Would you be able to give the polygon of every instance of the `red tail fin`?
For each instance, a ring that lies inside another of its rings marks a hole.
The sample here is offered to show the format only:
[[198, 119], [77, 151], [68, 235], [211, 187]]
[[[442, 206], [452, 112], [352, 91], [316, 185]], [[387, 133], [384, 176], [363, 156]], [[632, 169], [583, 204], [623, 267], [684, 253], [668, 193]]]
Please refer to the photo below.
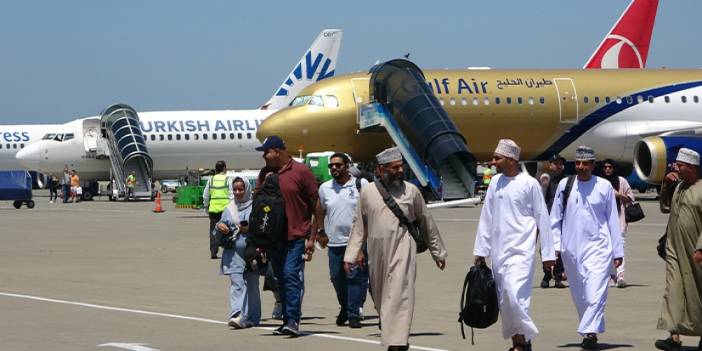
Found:
[[641, 68], [645, 67], [659, 0], [633, 0], [627, 8], [587, 63], [584, 68]]

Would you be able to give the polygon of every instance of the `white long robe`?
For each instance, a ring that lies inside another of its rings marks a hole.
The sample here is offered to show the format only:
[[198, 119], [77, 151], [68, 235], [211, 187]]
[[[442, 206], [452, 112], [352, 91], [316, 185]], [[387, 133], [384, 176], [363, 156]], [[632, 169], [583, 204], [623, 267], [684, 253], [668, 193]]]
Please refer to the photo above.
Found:
[[541, 187], [537, 180], [522, 172], [514, 177], [509, 177], [499, 174], [492, 179], [488, 188], [482, 209], [473, 251], [474, 255], [491, 258], [494, 278], [496, 282], [502, 325], [503, 337], [507, 339], [518, 334], [525, 335], [527, 340], [532, 340], [539, 332], [529, 314], [537, 231], [541, 231], [541, 256], [544, 261], [555, 260], [555, 249], [551, 233], [548, 210], [543, 197]]
[[604, 315], [608, 289], [609, 269], [613, 258], [623, 258], [624, 253], [614, 191], [609, 181], [594, 176], [586, 182], [575, 180], [567, 203], [565, 218], [563, 218], [563, 193], [568, 178], [561, 180], [557, 189], [551, 214], [551, 222], [556, 248], [560, 250], [568, 280], [572, 298], [578, 312], [580, 322], [577, 331], [582, 334], [593, 333], [601, 333], [605, 331]]
[[[416, 243], [385, 203], [373, 182], [367, 186], [363, 187], [357, 204], [355, 217], [344, 258], [345, 262], [354, 263], [363, 243], [367, 241], [370, 288], [371, 295], [382, 324], [381, 340], [384, 345], [407, 345], [415, 304], [416, 255]], [[402, 210], [409, 221], [418, 220], [430, 254], [435, 261], [447, 258], [447, 252], [437, 227], [427, 208], [419, 190], [412, 183], [404, 182], [404, 186], [387, 189]]]

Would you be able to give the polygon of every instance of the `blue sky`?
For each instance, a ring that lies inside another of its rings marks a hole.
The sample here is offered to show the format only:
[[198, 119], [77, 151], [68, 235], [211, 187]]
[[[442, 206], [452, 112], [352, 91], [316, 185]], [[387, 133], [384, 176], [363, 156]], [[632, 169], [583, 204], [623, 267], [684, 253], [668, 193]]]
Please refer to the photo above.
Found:
[[[154, 0], [132, 1], [33, 1], [5, 0], [0, 3], [0, 124], [62, 123], [76, 118], [95, 115], [112, 102], [125, 102], [140, 111], [256, 108], [270, 97], [322, 28], [342, 28], [344, 32], [337, 74], [366, 70], [378, 60], [392, 59], [410, 52], [412, 60], [423, 68], [459, 68], [469, 66], [489, 66], [495, 68], [581, 68], [630, 1], [626, 0], [598, 0], [576, 1], [552, 0], [520, 1], [516, 0], [391, 2], [373, 1], [168, 1]], [[698, 20], [702, 10], [702, 0], [661, 0], [647, 67], [692, 68], [702, 67], [702, 47], [699, 43], [702, 27]]]

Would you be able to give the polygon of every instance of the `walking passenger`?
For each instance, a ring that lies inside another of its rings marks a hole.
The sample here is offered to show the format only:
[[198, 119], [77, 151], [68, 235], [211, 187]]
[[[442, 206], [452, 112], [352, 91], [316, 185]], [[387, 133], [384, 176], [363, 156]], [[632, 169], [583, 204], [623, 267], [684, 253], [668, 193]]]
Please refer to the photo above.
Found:
[[[625, 216], [625, 207], [635, 200], [632, 189], [625, 178], [619, 176], [616, 163], [610, 159], [606, 159], [603, 163], [603, 178], [607, 179], [613, 187], [616, 200], [621, 232], [621, 240], [624, 250], [626, 250], [626, 240], [627, 224]], [[624, 276], [626, 260], [623, 259], [621, 264], [618, 267], [610, 266], [610, 274], [612, 283], [619, 288], [626, 288], [626, 281]]]
[[70, 173], [67, 165], [65, 165], [61, 179], [62, 195], [62, 201], [63, 203], [67, 203], [69, 199], [70, 195], [71, 174]]
[[213, 236], [209, 235], [217, 222], [219, 222], [225, 208], [234, 197], [231, 183], [226, 175], [227, 170], [225, 161], [220, 160], [216, 162], [215, 167], [216, 174], [212, 176], [205, 186], [203, 193], [203, 202], [205, 207], [205, 211], [209, 217], [209, 230], [208, 235], [210, 238], [210, 244], [209, 246], [211, 259], [218, 259], [218, 243], [215, 242]]
[[[681, 351], [680, 335], [702, 336], [702, 235], [702, 184], [699, 173], [700, 154], [690, 149], [681, 148], [676, 159], [677, 170], [667, 174], [662, 185], [660, 201], [662, 211], [670, 214], [667, 225], [665, 291], [663, 297], [662, 309], [657, 328], [668, 331], [670, 335], [667, 339], [655, 341], [655, 348], [662, 350]], [[702, 350], [702, 337], [696, 350]]]
[[356, 213], [344, 258], [346, 272], [350, 272], [354, 264], [365, 265], [364, 257], [361, 253], [363, 245], [367, 241], [371, 296], [380, 317], [381, 328], [381, 342], [388, 346], [388, 350], [405, 350], [409, 348], [408, 340], [414, 309], [417, 244], [407, 229], [387, 205], [380, 192], [387, 193], [401, 210], [410, 223], [418, 222], [419, 231], [426, 243], [433, 259], [440, 270], [445, 269], [447, 253], [439, 232], [429, 212], [418, 188], [403, 180], [403, 165], [402, 156], [398, 148], [389, 148], [377, 155], [379, 179], [362, 190], [356, 208]]
[[513, 347], [509, 350], [520, 351], [531, 350], [531, 340], [539, 333], [529, 314], [533, 269], [533, 265], [538, 228], [540, 232], [541, 252], [544, 269], [548, 271], [554, 266], [556, 257], [547, 209], [539, 182], [527, 174], [520, 172], [519, 158], [520, 148], [513, 140], [504, 139], [499, 141], [493, 157], [492, 163], [500, 173], [494, 176], [488, 188], [481, 213], [474, 247], [475, 263], [479, 263], [487, 257], [491, 257], [494, 278], [496, 285], [504, 339], [512, 338]]
[[270, 262], [279, 284], [281, 301], [283, 308], [283, 324], [273, 332], [277, 335], [287, 335], [295, 337], [299, 335], [299, 325], [301, 314], [302, 299], [304, 291], [304, 273], [305, 261], [311, 260], [316, 239], [316, 224], [311, 221], [318, 197], [318, 190], [316, 180], [308, 167], [294, 160], [288, 152], [282, 139], [277, 136], [268, 136], [257, 150], [262, 152], [268, 170], [274, 170], [278, 177], [280, 191], [284, 200], [287, 223], [286, 241], [280, 248], [272, 250], [270, 254]]
[[259, 325], [261, 317], [261, 307], [259, 287], [259, 272], [247, 270], [244, 253], [246, 248], [249, 229], [248, 222], [252, 204], [252, 193], [248, 182], [240, 177], [236, 177], [232, 183], [234, 201], [230, 202], [222, 213], [221, 221], [216, 224], [216, 230], [225, 235], [233, 233], [234, 237], [223, 248], [221, 264], [221, 273], [230, 277], [230, 312], [228, 318], [228, 325], [236, 329], [246, 328]]
[[58, 193], [57, 195], [58, 178], [50, 174], [48, 177], [48, 186], [50, 193], [50, 199], [49, 203], [52, 203], [57, 202]]
[[356, 267], [348, 275], [345, 271], [343, 262], [357, 202], [360, 194], [360, 189], [368, 184], [366, 179], [353, 177], [349, 171], [351, 164], [350, 159], [345, 153], [334, 153], [329, 160], [329, 168], [333, 179], [327, 181], [319, 187], [318, 213], [322, 214], [317, 218], [318, 224], [318, 230], [317, 239], [323, 247], [328, 245], [328, 251], [330, 278], [335, 291], [340, 308], [336, 321], [337, 326], [343, 326], [348, 319], [350, 328], [358, 328], [362, 327], [359, 312], [365, 299], [368, 282], [368, 270], [366, 266]]
[[71, 200], [74, 202], [80, 202], [80, 196], [79, 192], [83, 192], [79, 189], [80, 185], [80, 179], [76, 170], [75, 169], [71, 171], [70, 185], [71, 191]]
[[[564, 173], [566, 159], [558, 154], [554, 154], [549, 160], [549, 164], [548, 185], [543, 187], [545, 201], [550, 214], [552, 207], [559, 182], [567, 175]], [[565, 280], [564, 273], [563, 262], [557, 249], [557, 255], [556, 262], [552, 270], [544, 268], [544, 276], [540, 284], [541, 288], [548, 288], [551, 279], [554, 279], [554, 287], [557, 288], [562, 289], [566, 287], [562, 281]]]
[[579, 325], [577, 330], [584, 338], [581, 345], [584, 350], [595, 350], [599, 347], [597, 335], [605, 331], [604, 315], [607, 298], [610, 265], [614, 262], [615, 267], [620, 266], [624, 255], [614, 190], [608, 181], [592, 174], [595, 167], [595, 153], [590, 147], [581, 146], [576, 149], [575, 162], [577, 176], [564, 179], [559, 183], [550, 216], [556, 249], [560, 251], [570, 288], [570, 292], [579, 316]]

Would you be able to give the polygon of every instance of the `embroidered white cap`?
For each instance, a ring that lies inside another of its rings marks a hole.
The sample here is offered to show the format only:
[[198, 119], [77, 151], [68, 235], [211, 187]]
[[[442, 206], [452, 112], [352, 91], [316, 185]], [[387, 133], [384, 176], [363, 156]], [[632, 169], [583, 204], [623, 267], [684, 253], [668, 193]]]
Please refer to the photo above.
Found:
[[682, 162], [693, 165], [698, 166], [699, 166], [700, 158], [700, 154], [697, 152], [688, 148], [680, 148], [677, 156], [676, 161]]
[[378, 164], [386, 164], [395, 161], [402, 160], [402, 155], [398, 147], [393, 147], [384, 150], [375, 156]]
[[509, 139], [501, 139], [498, 143], [494, 153], [506, 157], [511, 158], [517, 161], [519, 160], [520, 153], [521, 149], [513, 140]]

